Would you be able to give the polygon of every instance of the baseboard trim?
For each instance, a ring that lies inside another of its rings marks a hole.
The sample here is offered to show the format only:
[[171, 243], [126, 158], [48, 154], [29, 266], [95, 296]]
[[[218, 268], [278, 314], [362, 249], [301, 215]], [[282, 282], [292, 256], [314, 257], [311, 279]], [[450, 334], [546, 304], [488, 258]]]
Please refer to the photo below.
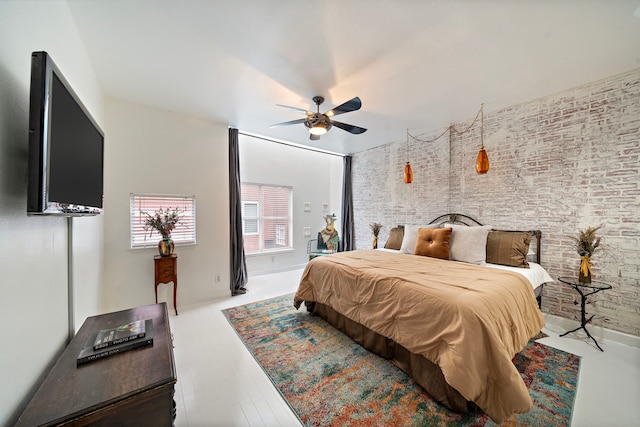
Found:
[[[617, 331], [594, 325], [589, 324], [587, 327], [590, 333], [598, 340], [604, 339], [636, 348], [640, 348], [640, 337]], [[546, 320], [552, 324], [566, 330], [571, 330], [578, 327], [580, 323], [576, 321], [559, 316], [545, 313], [543, 313]]]
[[294, 265], [283, 266], [278, 268], [271, 269], [257, 270], [248, 271], [249, 276], [258, 276], [270, 274], [286, 272], [294, 270], [303, 269], [308, 265], [305, 263], [304, 264]]

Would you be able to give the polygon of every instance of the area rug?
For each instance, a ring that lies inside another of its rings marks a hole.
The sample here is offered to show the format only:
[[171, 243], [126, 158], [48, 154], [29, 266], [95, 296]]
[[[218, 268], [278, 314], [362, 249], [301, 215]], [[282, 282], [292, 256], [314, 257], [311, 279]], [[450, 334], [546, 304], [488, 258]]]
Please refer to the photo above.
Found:
[[[303, 309], [296, 311], [292, 304], [294, 295], [285, 295], [280, 297], [223, 310], [224, 314], [242, 341], [304, 425], [319, 426], [495, 426], [494, 422], [481, 410], [459, 415], [436, 402], [406, 374], [390, 362], [368, 351], [320, 318], [311, 315]], [[532, 411], [512, 417], [501, 425], [508, 426], [570, 426], [574, 402], [580, 361], [578, 356], [532, 341], [513, 360], [525, 382], [534, 403]]]

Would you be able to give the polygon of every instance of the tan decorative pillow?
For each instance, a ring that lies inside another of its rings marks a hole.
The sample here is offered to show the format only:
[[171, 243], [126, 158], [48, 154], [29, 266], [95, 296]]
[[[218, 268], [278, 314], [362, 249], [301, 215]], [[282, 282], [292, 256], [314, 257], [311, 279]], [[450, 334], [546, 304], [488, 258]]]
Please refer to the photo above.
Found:
[[526, 232], [492, 231], [487, 235], [486, 256], [486, 262], [488, 263], [504, 265], [523, 268], [530, 268], [526, 259], [529, 249], [531, 238], [531, 234]]
[[384, 246], [385, 249], [389, 249], [400, 250], [402, 243], [404, 235], [404, 227], [395, 227], [390, 230], [390, 234]]
[[449, 243], [451, 238], [452, 228], [439, 228], [438, 229], [424, 228], [419, 229], [414, 253], [417, 255], [426, 256], [448, 260], [449, 260]]
[[404, 225], [404, 232], [403, 241], [400, 250], [402, 253], [413, 254], [415, 253], [416, 241], [417, 241], [418, 231], [421, 228], [440, 228], [440, 224], [431, 224], [422, 226], [414, 225]]

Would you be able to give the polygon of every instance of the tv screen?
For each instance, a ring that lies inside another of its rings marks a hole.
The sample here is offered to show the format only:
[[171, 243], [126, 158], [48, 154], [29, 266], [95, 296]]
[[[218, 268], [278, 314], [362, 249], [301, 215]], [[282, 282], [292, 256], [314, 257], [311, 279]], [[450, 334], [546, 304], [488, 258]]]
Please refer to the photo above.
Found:
[[103, 168], [104, 134], [64, 77], [51, 58], [46, 52], [33, 52], [32, 57], [29, 128], [29, 165], [28, 214], [61, 215], [67, 216], [100, 214], [103, 207]]

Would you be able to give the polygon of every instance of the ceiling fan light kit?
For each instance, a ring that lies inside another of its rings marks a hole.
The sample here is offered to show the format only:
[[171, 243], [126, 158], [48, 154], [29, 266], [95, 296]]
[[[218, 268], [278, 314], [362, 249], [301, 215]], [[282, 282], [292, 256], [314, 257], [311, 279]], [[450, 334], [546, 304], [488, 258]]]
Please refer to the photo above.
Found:
[[277, 104], [280, 106], [304, 112], [306, 114], [306, 118], [275, 124], [270, 127], [303, 123], [310, 133], [310, 140], [319, 140], [320, 136], [325, 134], [334, 126], [353, 134], [359, 134], [364, 133], [367, 129], [333, 120], [330, 117], [360, 109], [362, 104], [360, 98], [356, 97], [324, 113], [320, 113], [319, 108], [324, 101], [323, 96], [316, 96], [311, 99], [316, 105], [317, 112], [306, 111], [298, 108]]
[[310, 134], [319, 136], [327, 133], [327, 132], [331, 125], [329, 123], [328, 127], [326, 124], [320, 123], [312, 126], [307, 126], [309, 129]]

